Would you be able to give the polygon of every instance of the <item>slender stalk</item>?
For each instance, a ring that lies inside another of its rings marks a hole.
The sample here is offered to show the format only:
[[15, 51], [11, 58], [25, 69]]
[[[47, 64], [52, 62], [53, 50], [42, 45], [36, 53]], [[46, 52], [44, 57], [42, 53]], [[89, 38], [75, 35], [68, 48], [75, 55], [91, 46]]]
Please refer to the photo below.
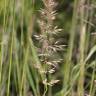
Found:
[[13, 5], [12, 8], [13, 8], [12, 13], [11, 12], [13, 23], [12, 21], [13, 26], [12, 24], [13, 29], [12, 27], [11, 37], [11, 41], [10, 44], [11, 42], [10, 47], [10, 55], [9, 66], [8, 79], [7, 92], [7, 96], [10, 96], [10, 80], [12, 67], [12, 60], [13, 62], [12, 57], [13, 49], [14, 35], [14, 31], [15, 33], [14, 26], [15, 26], [14, 23], [15, 25], [14, 19], [15, 21], [14, 16], [15, 18], [14, 10], [15, 0], [13, 0], [12, 5]]
[[[22, 61], [19, 62], [23, 65], [21, 65], [22, 69], [21, 67], [22, 71], [21, 75], [22, 73], [21, 80], [20, 89], [19, 92], [20, 92], [19, 95], [21, 96], [25, 94], [23, 94], [24, 90], [24, 84], [25, 86], [24, 82], [25, 84], [24, 80], [25, 82], [24, 78], [25, 80], [25, 74], [26, 76], [25, 71], [25, 63], [26, 65], [25, 60], [26, 60], [24, 54], [25, 49], [24, 51], [25, 47], [24, 49], [24, 28], [23, 30], [24, 24], [24, 13], [25, 5], [24, 7], [25, 3], [25, 0], [21, 0], [22, 7], [21, 10], [21, 23], [20, 21], [21, 25], [20, 28], [21, 26], [21, 36], [20, 40], [21, 38], [20, 42], [20, 46], [22, 49], [22, 54], [21, 52], [22, 56], [23, 54]], [[27, 52], [27, 54], [28, 54], [28, 53]]]
[[92, 74], [90, 87], [89, 94], [91, 96], [95, 95], [94, 94], [93, 89], [94, 91], [94, 83], [95, 75], [95, 71], [96, 65], [95, 67], [96, 64], [96, 62], [93, 66], [94, 69], [93, 70]]
[[[71, 69], [69, 68], [71, 68], [72, 60], [72, 56], [74, 44], [75, 34], [77, 22], [77, 15], [78, 11], [77, 13], [78, 5], [78, 1], [76, 0], [74, 2], [74, 7], [72, 20], [72, 24], [70, 32], [70, 36], [69, 45], [66, 58], [66, 61], [64, 65], [64, 82], [63, 80], [64, 84], [64, 93], [61, 95], [63, 96], [64, 94], [67, 90], [66, 89], [68, 88], [70, 76]], [[67, 72], [67, 76], [66, 74]]]
[[[85, 46], [86, 32], [86, 23], [84, 23], [81, 19], [80, 21], [80, 30], [81, 28], [80, 35], [80, 50], [79, 48], [80, 56], [80, 62], [79, 60], [80, 68], [80, 74], [78, 82], [78, 96], [84, 96], [84, 82], [85, 72], [85, 68], [84, 64], [85, 66], [84, 61], [84, 59], [85, 55], [84, 57], [85, 53]], [[85, 0], [80, 0], [79, 4], [81, 5], [80, 9], [79, 13], [80, 11], [80, 18], [82, 19], [83, 18], [87, 19], [86, 18], [85, 12], [86, 12], [84, 5], [85, 4]]]
[[1, 34], [0, 35], [1, 42], [0, 47], [0, 89], [1, 91], [1, 87], [2, 83], [1, 85], [2, 77], [2, 70], [3, 58], [3, 45], [2, 40], [3, 42], [3, 36], [6, 29], [6, 11], [7, 13], [6, 9], [7, 11], [6, 7], [7, 3], [6, 5], [6, 0], [4, 0], [4, 15], [3, 26], [3, 30]]

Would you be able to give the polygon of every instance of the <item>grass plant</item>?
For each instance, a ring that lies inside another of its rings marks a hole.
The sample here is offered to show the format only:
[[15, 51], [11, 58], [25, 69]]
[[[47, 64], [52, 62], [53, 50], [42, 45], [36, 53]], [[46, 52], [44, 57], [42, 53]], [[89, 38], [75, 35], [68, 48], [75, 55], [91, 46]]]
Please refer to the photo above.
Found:
[[[71, 28], [66, 31], [62, 29], [61, 21], [58, 21], [59, 19], [64, 20], [63, 15], [68, 14], [65, 10], [64, 14], [59, 12], [61, 9], [60, 4], [66, 4], [67, 0], [62, 0], [62, 2], [57, 0], [0, 0], [0, 96], [96, 96], [96, 31], [96, 4], [96, 0], [71, 0], [72, 4], [72, 15], [71, 20], [69, 26]], [[68, 23], [64, 22], [64, 26]], [[66, 37], [68, 33], [68, 38]]]

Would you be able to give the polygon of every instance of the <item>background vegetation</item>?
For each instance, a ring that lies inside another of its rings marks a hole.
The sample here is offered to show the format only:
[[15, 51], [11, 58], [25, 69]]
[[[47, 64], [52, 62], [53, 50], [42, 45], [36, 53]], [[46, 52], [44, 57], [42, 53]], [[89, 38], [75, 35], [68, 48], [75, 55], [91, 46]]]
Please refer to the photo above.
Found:
[[0, 0], [0, 96], [96, 96], [96, 1], [94, 0]]

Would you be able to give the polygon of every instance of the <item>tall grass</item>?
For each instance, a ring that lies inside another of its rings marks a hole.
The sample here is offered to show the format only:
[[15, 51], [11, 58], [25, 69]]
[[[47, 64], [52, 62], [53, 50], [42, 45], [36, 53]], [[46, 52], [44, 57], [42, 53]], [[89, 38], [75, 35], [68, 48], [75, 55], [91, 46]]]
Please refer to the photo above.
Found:
[[[63, 45], [61, 41], [62, 37], [63, 36], [59, 35], [65, 31], [58, 27], [58, 23], [56, 23], [59, 12], [56, 10], [59, 4], [54, 0], [43, 0], [39, 1], [31, 0], [0, 0], [0, 96], [86, 96], [96, 96], [96, 90], [96, 53], [96, 33], [92, 31], [96, 31], [95, 17], [96, 11], [96, 0], [73, 0], [73, 11], [72, 21], [70, 24], [70, 29], [64, 34], [68, 34], [69, 38], [66, 41], [67, 46], [64, 43], [65, 38], [63, 38]], [[36, 7], [41, 4], [43, 4], [38, 8]], [[38, 1], [40, 4], [37, 4]]]

